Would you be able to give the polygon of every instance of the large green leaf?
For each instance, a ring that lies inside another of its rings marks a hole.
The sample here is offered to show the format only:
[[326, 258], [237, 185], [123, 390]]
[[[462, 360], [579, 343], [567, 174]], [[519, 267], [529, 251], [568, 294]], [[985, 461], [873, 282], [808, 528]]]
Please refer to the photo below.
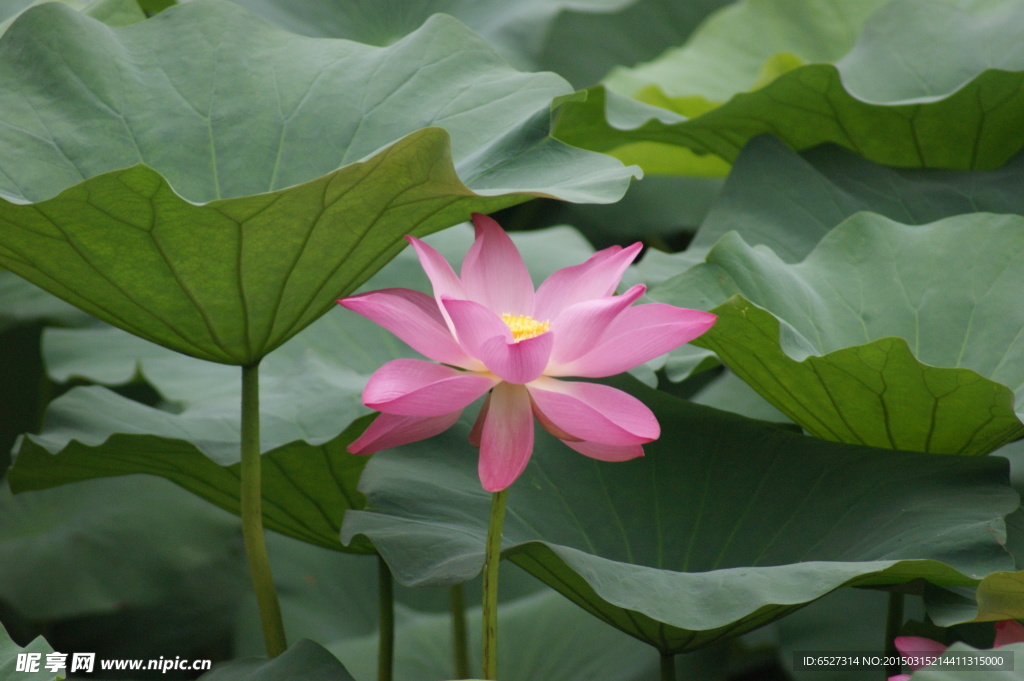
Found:
[[[80, 616], [142, 608], [170, 600], [186, 601], [194, 618], [203, 609], [233, 607], [243, 588], [236, 588], [243, 566], [235, 542], [238, 532], [237, 520], [163, 481], [138, 477], [115, 480], [100, 480], [67, 488], [12, 496], [6, 484], [0, 490], [0, 599], [35, 621], [51, 622]], [[225, 566], [238, 566], [238, 571], [227, 570]]]
[[[656, 673], [657, 657], [647, 647], [594, 619], [513, 565], [501, 574], [500, 678], [504, 681], [531, 681], [544, 678], [565, 681], [643, 681]], [[317, 641], [344, 663], [356, 681], [371, 681], [377, 678], [378, 620], [378, 560], [328, 551], [273, 534], [267, 537], [286, 630], [293, 639], [309, 638]], [[395, 584], [395, 678], [431, 681], [455, 678], [451, 636], [449, 589], [406, 588]], [[260, 653], [263, 645], [253, 596], [239, 612], [234, 651], [242, 656]], [[479, 671], [480, 581], [475, 580], [465, 585], [471, 670]]]
[[691, 0], [685, 3], [666, 0], [488, 0], [381, 0], [371, 3], [338, 2], [334, 0], [306, 0], [300, 3], [284, 0], [234, 0], [274, 23], [302, 35], [345, 38], [385, 46], [418, 28], [432, 14], [442, 12], [456, 17], [479, 33], [519, 69], [555, 71], [580, 88], [594, 84], [615, 65], [632, 64], [656, 57], [661, 51], [684, 40], [707, 14], [732, 0]]
[[989, 452], [1024, 434], [1024, 427], [1015, 412], [1015, 395], [1024, 392], [1024, 345], [1019, 341], [1024, 323], [1017, 300], [1024, 283], [1024, 217], [968, 214], [921, 226], [902, 226], [878, 215], [861, 212], [834, 229], [801, 264], [787, 265], [765, 247], [750, 247], [736, 234], [726, 235], [707, 257], [707, 262], [659, 286], [653, 298], [717, 311], [717, 324], [696, 343], [714, 351], [734, 371], [787, 416], [819, 438], [881, 447], [947, 453], [978, 454]]
[[[88, 479], [143, 473], [163, 477], [232, 513], [239, 514], [240, 470], [236, 426], [222, 417], [192, 413], [176, 415], [143, 406], [98, 387], [75, 389], [54, 401], [47, 415], [52, 425], [44, 435], [27, 435], [21, 442], [8, 478], [14, 492], [48, 488]], [[369, 419], [359, 419], [338, 437], [318, 445], [300, 439], [270, 449], [263, 454], [263, 510], [265, 527], [327, 548], [342, 549], [336, 534], [347, 509], [362, 507], [364, 499], [355, 489], [366, 458], [349, 455], [344, 448], [364, 430]], [[352, 545], [349, 550], [366, 553], [371, 547], [364, 543]]]
[[[500, 678], [504, 681], [534, 681], [540, 679], [557, 679], [561, 681], [641, 681], [655, 677], [658, 659], [650, 649], [592, 618], [557, 594], [548, 592], [502, 602], [500, 608], [501, 623], [499, 628]], [[397, 629], [396, 678], [431, 681], [453, 678], [450, 616], [446, 613], [406, 613], [401, 613]], [[361, 681], [370, 681], [375, 678], [377, 641], [375, 634], [360, 638], [331, 642], [326, 646], [341, 659], [348, 661], [354, 676]], [[469, 608], [468, 623], [470, 632], [471, 670], [479, 672], [479, 641], [475, 634], [481, 630], [480, 607]], [[686, 675], [686, 679], [697, 679], [696, 675]]]
[[[599, 618], [664, 651], [683, 652], [754, 629], [844, 585], [882, 585], [922, 578], [936, 582], [966, 585], [1012, 562], [1002, 547], [1003, 516], [1017, 507], [1018, 497], [1007, 485], [1005, 460], [900, 453], [828, 443], [693, 404], [622, 381], [618, 386], [630, 386], [654, 410], [662, 426], [662, 437], [646, 447], [647, 457], [615, 465], [580, 457], [541, 432], [531, 465], [510, 491], [503, 543], [504, 555]], [[476, 575], [482, 566], [489, 498], [477, 481], [474, 450], [465, 442], [471, 422], [466, 418], [460, 426], [433, 440], [375, 456], [364, 473], [361, 488], [368, 497], [368, 510], [347, 513], [342, 533], [344, 539], [368, 536], [401, 582], [409, 584], [450, 584]]]
[[436, 16], [412, 35], [385, 49], [339, 40], [313, 40], [277, 30], [229, 2], [202, 0], [170, 9], [145, 22], [115, 30], [58, 4], [43, 4], [22, 14], [0, 41], [0, 107], [6, 112], [0, 142], [7, 151], [0, 163], [0, 264], [108, 322], [180, 352], [227, 364], [253, 364], [324, 313], [338, 296], [351, 292], [399, 251], [406, 233], [422, 235], [465, 220], [472, 211], [488, 212], [540, 195], [575, 201], [613, 202], [623, 194], [633, 171], [606, 157], [569, 147], [548, 136], [551, 101], [572, 89], [556, 75], [515, 72], [478, 37], [450, 17]]
[[[989, 622], [1010, 619], [1024, 619], [1024, 542], [1024, 507], [1006, 517], [1007, 533], [1006, 549], [1015, 557], [1016, 572], [997, 572], [985, 577], [976, 588], [965, 589], [959, 588], [928, 587], [923, 594], [929, 620], [943, 627], [969, 622]], [[993, 455], [1006, 457], [1010, 464], [1011, 483], [1020, 494], [1024, 485], [1024, 440], [1017, 440], [997, 450]]]
[[[864, 1], [860, 0], [749, 0], [716, 13], [685, 46], [647, 65], [617, 75], [591, 90], [587, 101], [567, 106], [557, 128], [560, 138], [588, 148], [608, 150], [651, 171], [688, 174], [722, 172], [721, 159], [732, 161], [749, 138], [770, 132], [798, 150], [826, 142], [842, 145], [875, 162], [896, 166], [965, 169], [997, 168], [1022, 148], [1016, 125], [1024, 113], [1024, 56], [1015, 46], [1024, 8], [1017, 0]], [[717, 159], [702, 158], [694, 154], [713, 154]]]
[[0, 594], [4, 624], [14, 632], [20, 618], [22, 642], [33, 632], [43, 632], [60, 652], [87, 651], [97, 653], [97, 661], [110, 658], [165, 659], [217, 657], [218, 642], [230, 636], [239, 603], [250, 593], [237, 519], [165, 481], [131, 475], [117, 480], [94, 480], [67, 487], [12, 496], [6, 486], [0, 492]]

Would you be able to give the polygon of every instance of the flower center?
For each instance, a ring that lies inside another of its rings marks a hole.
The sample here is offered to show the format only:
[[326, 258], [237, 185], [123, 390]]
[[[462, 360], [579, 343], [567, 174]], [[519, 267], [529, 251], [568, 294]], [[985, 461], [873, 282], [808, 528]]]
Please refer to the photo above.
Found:
[[523, 315], [514, 315], [510, 313], [504, 313], [500, 317], [510, 329], [516, 342], [535, 337], [548, 331], [551, 325], [550, 321], [538, 321], [529, 316]]

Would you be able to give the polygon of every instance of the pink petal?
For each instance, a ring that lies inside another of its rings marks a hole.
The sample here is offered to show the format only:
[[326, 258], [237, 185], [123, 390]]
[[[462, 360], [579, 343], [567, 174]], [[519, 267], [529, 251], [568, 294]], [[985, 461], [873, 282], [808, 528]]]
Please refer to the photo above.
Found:
[[436, 299], [446, 295], [458, 298], [465, 298], [464, 289], [461, 281], [445, 258], [433, 248], [418, 238], [411, 236], [405, 236], [406, 240], [413, 246], [424, 270], [431, 282]]
[[406, 240], [413, 246], [424, 270], [431, 282], [435, 299], [444, 318], [451, 328], [446, 312], [441, 304], [442, 297], [463, 299], [467, 297], [462, 283], [446, 259], [434, 249], [416, 237], [406, 236]]
[[487, 394], [469, 435], [470, 444], [475, 447], [479, 448], [481, 444], [482, 432], [483, 427], [488, 412], [491, 399], [491, 393]]
[[578, 358], [593, 348], [615, 318], [626, 308], [642, 296], [647, 288], [642, 284], [633, 287], [622, 295], [606, 297], [583, 301], [565, 308], [553, 323], [552, 328], [555, 338], [551, 358], [552, 368]]
[[363, 434], [346, 448], [349, 453], [359, 455], [372, 453], [432, 437], [446, 430], [456, 422], [461, 414], [461, 409], [448, 414], [429, 417], [421, 417], [386, 414], [380, 414], [370, 425]]
[[553, 376], [605, 377], [620, 373], [661, 355], [701, 335], [711, 327], [717, 318], [715, 314], [658, 303], [652, 303], [628, 308], [615, 318], [596, 346], [584, 355], [564, 364], [550, 367], [546, 373]]
[[551, 320], [557, 317], [563, 309], [581, 301], [609, 296], [615, 291], [626, 269], [643, 247], [639, 242], [624, 249], [614, 247], [597, 252], [581, 265], [564, 268], [555, 272], [546, 279], [537, 290], [534, 317], [539, 320]]
[[1010, 644], [1024, 642], [1024, 627], [1017, 620], [1004, 620], [998, 622], [994, 625], [996, 634], [995, 636], [994, 647], [999, 647]]
[[[903, 656], [911, 657], [923, 655], [940, 655], [945, 652], [948, 646], [933, 640], [921, 637], [911, 636], [901, 636], [894, 639], [895, 646]], [[913, 671], [920, 668], [924, 665], [908, 665]]]
[[442, 302], [454, 326], [459, 342], [465, 350], [485, 364], [486, 368], [504, 380], [513, 383], [525, 383], [537, 378], [547, 366], [554, 340], [551, 333], [546, 333], [515, 343], [509, 326], [493, 312], [479, 303], [469, 300], [454, 300], [445, 298]]
[[563, 430], [542, 411], [540, 410], [535, 401], [531, 400], [533, 415], [545, 430], [559, 439], [567, 443], [571, 441], [576, 442], [581, 442], [580, 439]]
[[534, 441], [534, 429], [529, 394], [524, 387], [500, 382], [491, 392], [491, 398], [481, 432], [480, 445], [479, 476], [484, 489], [490, 492], [500, 491], [511, 485], [525, 469], [532, 453]]
[[536, 409], [542, 412], [546, 420], [554, 424], [560, 433], [566, 433], [576, 440], [620, 447], [636, 445], [655, 440], [660, 434], [660, 427], [655, 417], [648, 407], [634, 397], [614, 388], [598, 384], [560, 381], [546, 377], [542, 377], [530, 383], [527, 387]]
[[508, 342], [500, 337], [494, 337], [484, 342], [480, 347], [480, 358], [488, 369], [503, 380], [515, 384], [524, 384], [540, 377], [548, 364], [554, 342], [554, 334], [550, 332], [516, 342]]
[[416, 359], [398, 359], [385, 364], [372, 375], [364, 390], [363, 399], [365, 405], [383, 413], [413, 416], [437, 416], [455, 411], [460, 411], [487, 392], [498, 380], [494, 378], [465, 372], [453, 368]]
[[889, 676], [887, 681], [910, 681], [912, 675], [908, 674], [897, 674], [899, 675]]
[[634, 445], [620, 446], [581, 441], [562, 440], [563, 443], [580, 453], [598, 460], [610, 462], [620, 462], [643, 456], [644, 454], [642, 446], [638, 444]]
[[481, 347], [485, 341], [498, 337], [505, 342], [513, 342], [513, 335], [507, 324], [494, 312], [475, 301], [444, 298], [441, 302], [442, 307], [451, 319], [458, 343], [473, 357], [481, 359]]
[[466, 293], [464, 297], [481, 303], [497, 314], [532, 315], [534, 304], [534, 288], [528, 271], [517, 248], [497, 222], [485, 215], [474, 213], [472, 217], [476, 233], [476, 237], [463, 262], [461, 272], [463, 285]]
[[391, 332], [419, 353], [436, 361], [459, 366], [473, 370], [483, 369], [482, 365], [467, 354], [455, 340], [437, 304], [432, 298], [421, 292], [402, 288], [392, 288], [365, 293], [338, 300], [341, 305], [369, 319]]

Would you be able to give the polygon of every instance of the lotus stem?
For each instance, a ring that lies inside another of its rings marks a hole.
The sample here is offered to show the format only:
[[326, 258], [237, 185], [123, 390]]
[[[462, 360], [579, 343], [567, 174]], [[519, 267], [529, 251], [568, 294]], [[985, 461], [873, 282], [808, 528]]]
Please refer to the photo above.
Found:
[[498, 572], [500, 560], [501, 541], [507, 495], [507, 488], [492, 494], [492, 499], [483, 573], [483, 635], [482, 639], [483, 665], [483, 680], [497, 680], [497, 628]]
[[379, 604], [380, 617], [379, 632], [378, 669], [378, 681], [392, 681], [393, 674], [395, 623], [393, 581], [392, 574], [387, 564], [382, 557], [378, 554]]
[[470, 672], [468, 634], [463, 583], [450, 586], [449, 592], [452, 628], [452, 635], [455, 670], [455, 679], [470, 679]]
[[[885, 635], [885, 655], [888, 660], [898, 660], [899, 652], [895, 645], [895, 640], [903, 623], [904, 611], [904, 594], [893, 591], [889, 591]], [[885, 666], [885, 679], [901, 673], [901, 664], [896, 663]]]
[[676, 681], [675, 664], [675, 658], [674, 654], [661, 652], [660, 657], [660, 681]]
[[271, 571], [263, 530], [260, 433], [258, 363], [242, 367], [241, 434], [241, 471], [240, 510], [243, 538], [268, 656], [275, 657], [286, 651], [287, 646], [278, 598]]

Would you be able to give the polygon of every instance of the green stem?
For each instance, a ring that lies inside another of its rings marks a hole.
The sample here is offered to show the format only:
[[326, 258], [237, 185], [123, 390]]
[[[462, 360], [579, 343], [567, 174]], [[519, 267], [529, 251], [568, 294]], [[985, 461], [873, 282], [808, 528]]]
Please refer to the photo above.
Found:
[[266, 650], [269, 657], [275, 657], [284, 652], [287, 647], [278, 599], [271, 572], [263, 530], [261, 472], [258, 363], [242, 367], [241, 441], [241, 469], [240, 510], [244, 543], [262, 626]]
[[452, 626], [453, 652], [456, 673], [454, 679], [469, 679], [470, 673], [468, 634], [463, 584], [455, 584], [449, 589]]
[[[895, 640], [903, 623], [904, 611], [904, 594], [891, 591], [888, 595], [888, 603], [885, 636], [885, 656], [890, 659], [898, 659], [899, 652], [895, 645]], [[901, 673], [901, 665], [897, 664], [886, 665], [886, 678]]]
[[378, 681], [391, 681], [393, 675], [394, 637], [395, 632], [393, 582], [392, 574], [388, 566], [382, 557], [378, 554], [379, 602], [380, 619], [379, 632], [378, 671]]
[[660, 655], [660, 681], [676, 681], [674, 654], [661, 652]]
[[492, 499], [483, 576], [483, 680], [497, 680], [497, 605], [498, 577], [502, 532], [507, 495], [507, 489], [492, 494]]

